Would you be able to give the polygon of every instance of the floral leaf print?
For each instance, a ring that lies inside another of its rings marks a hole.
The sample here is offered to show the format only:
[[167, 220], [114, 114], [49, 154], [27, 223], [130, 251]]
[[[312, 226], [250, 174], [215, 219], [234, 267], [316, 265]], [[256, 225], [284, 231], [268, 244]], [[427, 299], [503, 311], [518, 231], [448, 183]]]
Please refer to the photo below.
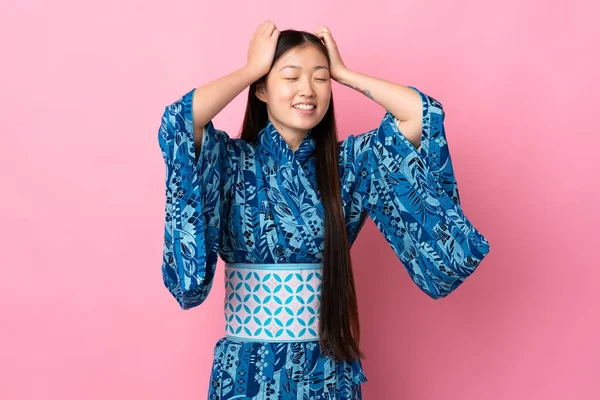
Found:
[[190, 246], [191, 248], [191, 243], [189, 244], [187, 244], [183, 241], [181, 242], [182, 256], [188, 260], [191, 259], [194, 254], [195, 253], [191, 251]]
[[280, 203], [284, 201], [284, 199], [280, 191], [276, 188], [268, 188], [267, 193], [268, 200], [272, 203], [270, 204], [275, 204]]
[[[275, 206], [276, 213], [282, 218], [284, 219], [291, 220], [294, 218], [294, 214], [289, 206], [285, 203], [276, 203]], [[293, 225], [295, 224], [290, 224]]]

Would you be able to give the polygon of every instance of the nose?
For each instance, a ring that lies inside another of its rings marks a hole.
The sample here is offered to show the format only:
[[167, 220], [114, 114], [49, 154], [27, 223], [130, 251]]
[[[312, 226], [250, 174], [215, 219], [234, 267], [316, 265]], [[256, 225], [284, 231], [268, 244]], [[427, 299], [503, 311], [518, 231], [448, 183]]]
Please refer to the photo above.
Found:
[[301, 81], [299, 89], [299, 94], [304, 97], [314, 97], [315, 93], [312, 83], [310, 78], [306, 78], [299, 81]]

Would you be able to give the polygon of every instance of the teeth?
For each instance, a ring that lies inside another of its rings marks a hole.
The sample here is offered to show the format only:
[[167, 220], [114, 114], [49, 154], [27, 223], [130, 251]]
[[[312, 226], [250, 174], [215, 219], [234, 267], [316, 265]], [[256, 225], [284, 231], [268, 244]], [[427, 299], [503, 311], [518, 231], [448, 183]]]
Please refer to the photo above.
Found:
[[315, 106], [313, 105], [297, 104], [299, 105], [295, 105], [292, 107], [297, 108], [303, 110], [311, 110], [315, 108]]

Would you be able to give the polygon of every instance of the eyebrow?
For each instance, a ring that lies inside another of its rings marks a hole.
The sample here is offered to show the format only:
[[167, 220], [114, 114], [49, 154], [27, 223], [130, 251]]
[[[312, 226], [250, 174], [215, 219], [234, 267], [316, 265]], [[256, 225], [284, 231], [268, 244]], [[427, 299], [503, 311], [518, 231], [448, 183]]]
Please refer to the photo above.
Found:
[[[281, 71], [286, 68], [302, 69], [301, 68], [301, 67], [297, 65], [288, 65], [283, 67], [278, 71]], [[325, 69], [329, 70], [330, 69], [326, 66], [316, 66], [315, 65], [314, 70]]]

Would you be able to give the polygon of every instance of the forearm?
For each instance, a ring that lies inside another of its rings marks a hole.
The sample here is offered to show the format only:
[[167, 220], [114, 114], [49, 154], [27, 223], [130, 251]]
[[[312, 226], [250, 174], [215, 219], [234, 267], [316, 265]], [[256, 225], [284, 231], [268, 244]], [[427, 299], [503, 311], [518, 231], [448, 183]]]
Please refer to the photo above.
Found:
[[379, 104], [387, 110], [396, 118], [400, 121], [420, 121], [422, 117], [422, 103], [419, 94], [414, 90], [405, 86], [345, 69], [336, 79], [339, 83], [352, 88], [362, 93]]
[[260, 78], [257, 74], [250, 70], [249, 66], [245, 66], [225, 76], [197, 88], [194, 93], [193, 100], [193, 109], [194, 127], [195, 131], [199, 131], [236, 97], [246, 88], [256, 80]]

